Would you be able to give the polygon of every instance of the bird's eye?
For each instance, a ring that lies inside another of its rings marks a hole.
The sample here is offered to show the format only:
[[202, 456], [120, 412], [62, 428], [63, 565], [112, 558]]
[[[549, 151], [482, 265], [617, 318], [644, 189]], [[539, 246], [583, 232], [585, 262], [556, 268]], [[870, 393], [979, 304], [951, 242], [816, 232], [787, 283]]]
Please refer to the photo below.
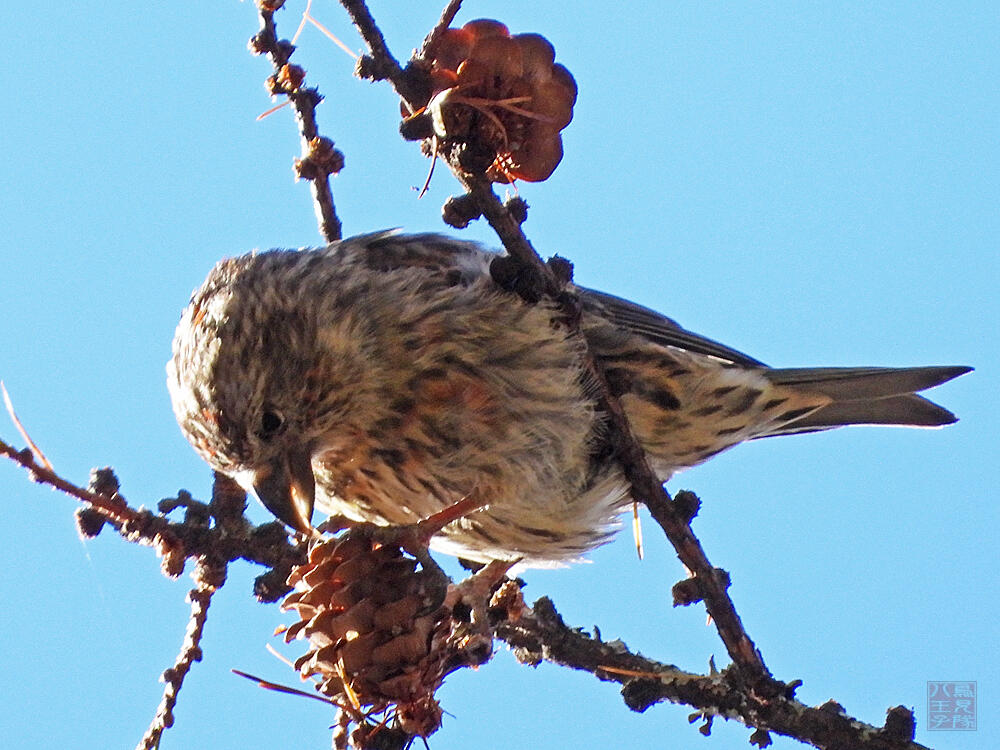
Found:
[[256, 434], [263, 440], [268, 440], [278, 432], [284, 423], [282, 416], [277, 412], [273, 410], [267, 410], [262, 413], [260, 420], [260, 428]]

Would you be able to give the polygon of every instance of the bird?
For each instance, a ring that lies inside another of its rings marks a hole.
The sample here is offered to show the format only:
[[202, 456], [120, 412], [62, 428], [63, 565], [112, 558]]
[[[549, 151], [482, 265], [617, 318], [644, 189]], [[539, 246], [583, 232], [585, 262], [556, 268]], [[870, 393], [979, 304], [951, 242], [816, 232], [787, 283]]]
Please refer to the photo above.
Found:
[[[407, 234], [394, 230], [356, 236], [316, 249], [258, 251], [220, 261], [193, 294], [176, 330], [166, 376], [174, 413], [185, 437], [207, 463], [254, 494], [271, 513], [297, 532], [311, 533], [314, 505], [327, 514], [385, 526], [413, 524], [471, 497], [481, 509], [448, 523], [431, 541], [431, 548], [475, 562], [510, 560], [528, 568], [577, 562], [617, 533], [621, 513], [631, 506], [629, 488], [607, 439], [609, 421], [598, 403], [602, 386], [618, 400], [659, 481], [748, 440], [861, 424], [936, 427], [957, 421], [950, 411], [917, 394], [971, 371], [967, 366], [770, 368], [755, 358], [687, 330], [670, 318], [627, 300], [572, 284], [567, 289], [579, 300], [580, 318], [572, 328], [555, 300], [528, 302], [494, 282], [489, 267], [500, 254], [474, 243], [435, 234]], [[587, 365], [591, 356], [607, 382], [600, 387]]]

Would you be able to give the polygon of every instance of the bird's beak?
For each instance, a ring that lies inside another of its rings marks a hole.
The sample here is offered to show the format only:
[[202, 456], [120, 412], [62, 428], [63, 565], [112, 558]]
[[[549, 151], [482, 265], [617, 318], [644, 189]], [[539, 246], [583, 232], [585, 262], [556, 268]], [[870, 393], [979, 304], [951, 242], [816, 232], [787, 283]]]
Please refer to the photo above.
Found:
[[253, 490], [264, 506], [281, 521], [298, 531], [308, 533], [312, 531], [311, 519], [315, 496], [315, 481], [312, 469], [310, 452], [304, 449], [294, 449], [286, 454], [279, 455], [268, 464], [256, 471], [253, 476]]

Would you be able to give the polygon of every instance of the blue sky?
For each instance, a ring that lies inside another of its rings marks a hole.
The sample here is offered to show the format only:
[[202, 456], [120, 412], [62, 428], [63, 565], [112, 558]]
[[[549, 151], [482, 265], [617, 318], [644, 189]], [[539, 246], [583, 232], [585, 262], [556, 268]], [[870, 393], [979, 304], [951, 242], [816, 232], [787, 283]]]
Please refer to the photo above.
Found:
[[[714, 563], [732, 572], [734, 603], [776, 677], [805, 681], [798, 697], [814, 705], [835, 697], [856, 717], [880, 725], [887, 707], [901, 703], [918, 709], [918, 740], [939, 749], [998, 746], [997, 572], [998, 358], [998, 11], [995, 3], [664, 3], [623, 10], [621, 4], [526, 0], [469, 1], [459, 21], [488, 16], [549, 37], [581, 88], [574, 121], [564, 133], [565, 159], [548, 182], [520, 187], [531, 208], [525, 229], [540, 251], [573, 259], [579, 281], [657, 308], [689, 327], [778, 366], [972, 364], [978, 371], [934, 392], [963, 421], [942, 431], [855, 429], [744, 445], [670, 482], [699, 492], [704, 504], [694, 527]], [[252, 4], [224, 0], [187, 13], [177, 4], [29, 3], [8, 15], [0, 193], [0, 372], [26, 425], [61, 473], [83, 483], [91, 466], [112, 464], [130, 501], [149, 506], [183, 487], [205, 498], [211, 477], [173, 424], [163, 372], [174, 327], [191, 290], [219, 258], [258, 248], [318, 244], [307, 187], [291, 177], [299, 142], [289, 110], [254, 122], [270, 104], [262, 88], [269, 66], [244, 50], [257, 25]], [[175, 658], [188, 613], [183, 599], [191, 581], [163, 579], [153, 554], [108, 534], [80, 543], [73, 522], [74, 501], [32, 484], [16, 466], [0, 462], [0, 592], [5, 603], [0, 733], [8, 747], [130, 747], [140, 738], [161, 696], [157, 676]], [[697, 734], [684, 707], [658, 706], [639, 716], [626, 710], [613, 686], [551, 667], [523, 668], [502, 651], [490, 665], [451, 677], [439, 696], [450, 714], [431, 747], [746, 747], [747, 729], [718, 721], [709, 740]], [[320, 703], [265, 692], [230, 674], [231, 667], [291, 682], [295, 676], [263, 649], [283, 615], [250, 599], [251, 566], [235, 565], [208, 618], [204, 661], [191, 672], [163, 748], [328, 747], [331, 715]], [[442, 231], [439, 206], [458, 186], [440, 169], [426, 198], [415, 199], [427, 161], [396, 134], [397, 104], [388, 88], [354, 80], [351, 60], [313, 29], [305, 30], [296, 59], [327, 98], [319, 111], [320, 128], [346, 152], [347, 167], [333, 185], [347, 234], [389, 227]], [[527, 574], [527, 598], [550, 594], [568, 621], [619, 638], [648, 655], [698, 672], [727, 658], [699, 608], [672, 610], [668, 590], [684, 571], [648, 519], [645, 562], [638, 562], [627, 533], [583, 566]], [[977, 732], [926, 732], [925, 684], [935, 680], [976, 680], [981, 700]], [[372, 2], [391, 47], [401, 57], [418, 44], [441, 10], [436, 3]], [[352, 47], [361, 48], [338, 5], [316, 1], [314, 13]], [[289, 1], [278, 30], [290, 35], [304, 3]], [[487, 226], [473, 226], [463, 235], [496, 245]], [[0, 436], [19, 443], [14, 428], [0, 419]]]

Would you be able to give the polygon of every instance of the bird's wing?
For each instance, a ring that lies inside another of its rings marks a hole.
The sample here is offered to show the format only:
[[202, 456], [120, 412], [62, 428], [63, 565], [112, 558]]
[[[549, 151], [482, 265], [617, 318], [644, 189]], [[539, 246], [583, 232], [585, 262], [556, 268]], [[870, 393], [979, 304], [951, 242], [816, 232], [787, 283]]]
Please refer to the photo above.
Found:
[[650, 309], [612, 295], [579, 287], [580, 297], [584, 310], [601, 316], [621, 329], [663, 346], [669, 346], [700, 354], [708, 355], [741, 365], [752, 367], [766, 367], [762, 362], [717, 342], [688, 331], [671, 319]]

